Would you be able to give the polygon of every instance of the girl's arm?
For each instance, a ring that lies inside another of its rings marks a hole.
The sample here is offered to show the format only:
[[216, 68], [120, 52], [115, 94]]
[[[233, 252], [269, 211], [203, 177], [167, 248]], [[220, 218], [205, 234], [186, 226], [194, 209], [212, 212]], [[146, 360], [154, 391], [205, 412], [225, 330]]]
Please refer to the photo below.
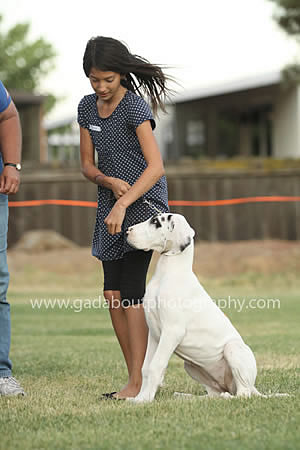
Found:
[[80, 127], [80, 150], [81, 166], [81, 170], [84, 176], [92, 182], [96, 184], [112, 190], [116, 198], [118, 199], [126, 192], [130, 189], [130, 185], [126, 181], [116, 178], [107, 176], [100, 171], [95, 165], [94, 151], [94, 147], [89, 133], [87, 129]]
[[100, 184], [104, 187], [111, 189], [112, 186], [111, 181], [111, 177], [106, 176], [95, 166], [94, 149], [92, 141], [89, 133], [87, 129], [80, 127], [80, 148], [81, 170], [83, 175], [92, 182], [96, 184]]
[[110, 234], [121, 232], [121, 228], [124, 218], [126, 212], [126, 208], [139, 198], [153, 186], [165, 173], [162, 158], [154, 136], [149, 119], [137, 127], [136, 131], [147, 166], [142, 174], [131, 188], [123, 195], [119, 199], [115, 204], [110, 213], [104, 221], [108, 228]]

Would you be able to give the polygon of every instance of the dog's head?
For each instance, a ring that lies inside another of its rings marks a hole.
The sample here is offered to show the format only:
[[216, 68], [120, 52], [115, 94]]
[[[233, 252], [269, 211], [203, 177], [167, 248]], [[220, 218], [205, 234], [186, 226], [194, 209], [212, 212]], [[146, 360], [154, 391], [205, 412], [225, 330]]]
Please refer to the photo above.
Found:
[[195, 233], [183, 216], [179, 214], [167, 213], [161, 213], [163, 214], [158, 214], [143, 222], [128, 228], [127, 233], [127, 240], [130, 245], [138, 249], [142, 249], [146, 251], [151, 249], [167, 255], [176, 255], [184, 251], [191, 243]]

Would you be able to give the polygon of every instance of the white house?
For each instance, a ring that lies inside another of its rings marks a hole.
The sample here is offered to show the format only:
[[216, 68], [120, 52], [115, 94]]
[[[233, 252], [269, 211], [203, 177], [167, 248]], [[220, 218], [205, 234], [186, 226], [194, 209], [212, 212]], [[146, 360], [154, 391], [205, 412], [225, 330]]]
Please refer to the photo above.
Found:
[[164, 116], [158, 125], [157, 138], [165, 160], [177, 160], [183, 157], [222, 159], [234, 157], [249, 157], [300, 158], [300, 85], [295, 85], [287, 87], [281, 82], [281, 76], [278, 72], [199, 89], [187, 90], [175, 97], [172, 104], [168, 105], [169, 115]]

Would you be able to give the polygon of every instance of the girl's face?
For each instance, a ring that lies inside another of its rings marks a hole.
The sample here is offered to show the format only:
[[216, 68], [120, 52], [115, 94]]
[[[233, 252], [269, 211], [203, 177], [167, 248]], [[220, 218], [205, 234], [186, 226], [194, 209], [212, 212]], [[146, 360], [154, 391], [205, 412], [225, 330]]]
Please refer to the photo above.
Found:
[[89, 78], [91, 85], [98, 97], [104, 101], [108, 101], [111, 100], [120, 93], [120, 90], [124, 89], [120, 83], [121, 81], [121, 75], [115, 72], [107, 71], [102, 71], [95, 68], [92, 68], [89, 75]]

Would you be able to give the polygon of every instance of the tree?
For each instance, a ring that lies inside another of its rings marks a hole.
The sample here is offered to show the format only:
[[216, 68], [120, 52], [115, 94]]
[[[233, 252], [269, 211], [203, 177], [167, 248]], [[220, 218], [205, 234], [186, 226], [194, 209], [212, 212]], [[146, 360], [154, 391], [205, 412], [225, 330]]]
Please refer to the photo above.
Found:
[[[269, 0], [277, 5], [277, 7], [274, 15], [274, 19], [278, 24], [287, 34], [296, 38], [300, 42], [300, 0]], [[283, 80], [287, 83], [300, 82], [300, 63], [291, 64], [284, 68], [283, 73]]]
[[[28, 34], [30, 27], [30, 23], [17, 24], [7, 31], [2, 33], [1, 28], [3, 18], [0, 14], [0, 78], [8, 89], [15, 89], [35, 93], [39, 87], [41, 79], [49, 73], [54, 67], [54, 60], [56, 56], [56, 52], [50, 43], [46, 42], [42, 37], [33, 42], [29, 42], [28, 38]], [[47, 94], [47, 99], [45, 108], [48, 112], [54, 105], [57, 99], [51, 94]]]
[[277, 4], [278, 8], [275, 13], [274, 17], [278, 24], [289, 34], [300, 38], [300, 0], [270, 0]]

